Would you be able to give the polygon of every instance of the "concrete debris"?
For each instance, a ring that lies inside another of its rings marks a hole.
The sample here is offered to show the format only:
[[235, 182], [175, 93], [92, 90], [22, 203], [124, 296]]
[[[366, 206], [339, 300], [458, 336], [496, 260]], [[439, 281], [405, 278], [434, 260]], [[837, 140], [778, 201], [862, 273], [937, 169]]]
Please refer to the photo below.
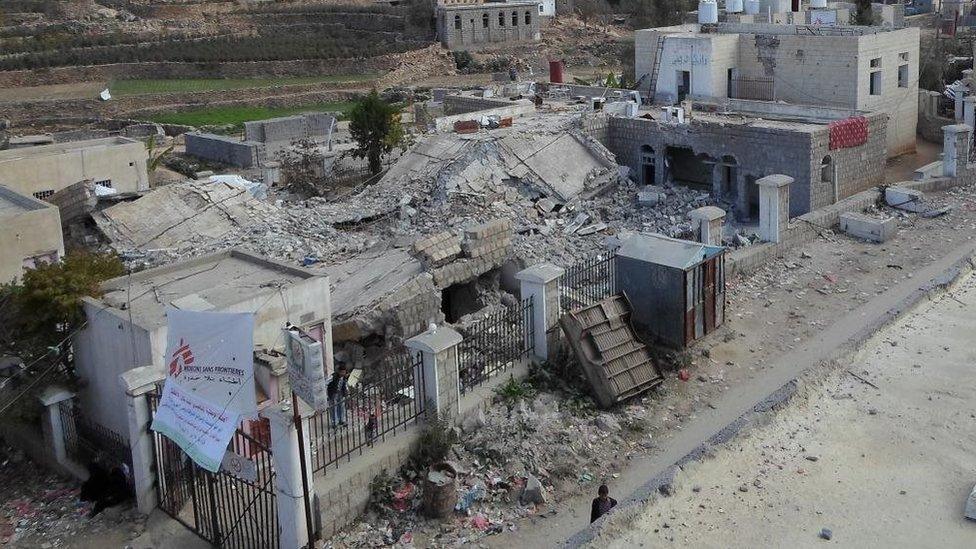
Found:
[[964, 516], [968, 519], [976, 521], [976, 486], [974, 486], [966, 501]]
[[523, 504], [534, 504], [538, 505], [545, 504], [547, 501], [544, 488], [540, 480], [532, 474], [529, 474], [526, 479], [526, 483], [520, 498]]

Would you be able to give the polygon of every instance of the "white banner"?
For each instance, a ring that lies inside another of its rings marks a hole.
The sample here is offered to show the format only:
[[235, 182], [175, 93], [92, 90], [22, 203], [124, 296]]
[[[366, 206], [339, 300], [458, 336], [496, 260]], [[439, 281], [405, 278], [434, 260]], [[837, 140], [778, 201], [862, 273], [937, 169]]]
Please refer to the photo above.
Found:
[[295, 328], [285, 330], [285, 346], [289, 378], [292, 390], [308, 404], [318, 411], [325, 411], [328, 406], [322, 344], [304, 332]]
[[151, 428], [164, 434], [175, 442], [198, 464], [211, 471], [218, 471], [229, 442], [242, 417], [252, 419], [257, 417], [253, 364], [253, 313], [221, 313], [186, 311], [169, 308], [167, 312], [168, 335], [166, 356], [167, 374], [163, 394]]
[[158, 408], [155, 414], [151, 428], [165, 435], [181, 447], [191, 459], [202, 467], [212, 472], [219, 470], [227, 447], [239, 423], [239, 414], [224, 410], [197, 397], [192, 393], [184, 390], [177, 383], [167, 380]]

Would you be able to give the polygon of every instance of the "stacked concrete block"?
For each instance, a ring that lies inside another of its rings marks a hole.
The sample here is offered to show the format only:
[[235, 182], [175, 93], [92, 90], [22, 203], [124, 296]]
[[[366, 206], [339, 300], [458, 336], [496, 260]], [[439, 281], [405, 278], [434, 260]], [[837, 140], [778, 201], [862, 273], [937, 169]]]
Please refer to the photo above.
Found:
[[413, 246], [413, 251], [429, 268], [441, 266], [457, 258], [461, 253], [461, 241], [459, 237], [451, 231], [443, 231], [445, 232], [436, 233], [416, 241]]
[[245, 140], [266, 143], [289, 143], [293, 141], [306, 139], [323, 140], [330, 140], [336, 123], [336, 117], [331, 113], [306, 113], [299, 115], [247, 122], [245, 124]]
[[265, 150], [262, 143], [251, 141], [240, 141], [235, 138], [213, 134], [194, 132], [184, 134], [186, 153], [201, 159], [217, 162], [243, 168], [248, 168], [260, 165], [265, 159]]
[[494, 99], [470, 96], [454, 95], [446, 95], [443, 99], [444, 115], [465, 114], [480, 111], [510, 106], [512, 102], [506, 99]]
[[395, 291], [392, 295], [383, 301], [378, 308], [383, 317], [383, 323], [387, 328], [386, 337], [399, 337], [405, 339], [426, 331], [430, 324], [443, 322], [444, 318], [441, 309], [441, 295], [439, 289], [435, 286], [432, 275], [428, 273], [423, 273]]
[[469, 228], [464, 231], [465, 238], [461, 247], [466, 257], [473, 258], [479, 258], [489, 256], [506, 256], [511, 247], [511, 222], [507, 219], [498, 219]]
[[76, 183], [65, 188], [48, 197], [46, 201], [57, 206], [60, 213], [62, 226], [66, 228], [75, 223], [85, 220], [94, 209], [98, 201], [95, 191], [94, 182], [90, 179]]
[[897, 222], [895, 218], [889, 217], [881, 219], [869, 217], [860, 213], [852, 212], [846, 212], [839, 215], [840, 226], [841, 230], [854, 237], [881, 243], [886, 241], [893, 237], [897, 231]]

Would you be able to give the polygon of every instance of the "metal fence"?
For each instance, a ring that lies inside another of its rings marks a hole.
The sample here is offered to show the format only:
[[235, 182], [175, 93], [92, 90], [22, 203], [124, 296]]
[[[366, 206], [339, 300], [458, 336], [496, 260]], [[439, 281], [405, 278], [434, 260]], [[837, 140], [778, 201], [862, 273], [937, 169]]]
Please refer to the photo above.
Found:
[[730, 97], [737, 99], [756, 100], [761, 100], [770, 101], [774, 100], [774, 82], [772, 77], [734, 77], [730, 79]]
[[98, 461], [110, 466], [126, 465], [131, 472], [132, 464], [131, 450], [126, 440], [122, 435], [88, 419], [82, 414], [80, 409], [70, 400], [66, 400], [59, 403], [59, 413], [64, 435], [65, 449], [75, 462], [84, 465]]
[[309, 443], [311, 447], [313, 472], [325, 471], [329, 466], [337, 466], [344, 457], [348, 462], [353, 454], [362, 455], [365, 450], [394, 436], [416, 420], [425, 408], [426, 395], [421, 353], [403, 353], [394, 356], [383, 363], [370, 378], [350, 390], [345, 397], [330, 403], [327, 410], [314, 413], [310, 420]]
[[[209, 471], [198, 465], [174, 442], [160, 433], [153, 432], [159, 508], [214, 546], [245, 549], [257, 547], [276, 549], [279, 545], [277, 506], [274, 483], [276, 474], [265, 420], [243, 421], [235, 432], [226, 451], [236, 454], [249, 462], [250, 474], [236, 473], [222, 468], [216, 472]], [[161, 390], [147, 394], [150, 410], [154, 416], [159, 405]]]
[[564, 274], [560, 277], [559, 284], [560, 315], [572, 310], [592, 304], [616, 293], [616, 249], [584, 260], [566, 269]]
[[516, 362], [526, 357], [534, 346], [533, 301], [531, 296], [513, 307], [491, 313], [465, 330], [466, 335], [458, 347], [458, 363], [461, 393], [463, 394], [510, 367]]

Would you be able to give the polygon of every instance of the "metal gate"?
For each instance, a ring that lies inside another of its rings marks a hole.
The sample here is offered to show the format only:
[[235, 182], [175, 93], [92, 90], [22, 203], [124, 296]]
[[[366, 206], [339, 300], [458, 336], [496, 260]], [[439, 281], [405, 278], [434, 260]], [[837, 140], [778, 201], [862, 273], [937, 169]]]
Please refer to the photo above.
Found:
[[[227, 449], [253, 462], [250, 475], [235, 476], [223, 470], [213, 473], [199, 466], [175, 443], [160, 433], [154, 432], [156, 473], [160, 508], [206, 541], [218, 547], [250, 549], [279, 547], [278, 525], [271, 448], [266, 426], [260, 422], [247, 422], [238, 427]], [[159, 393], [148, 394], [151, 412], [155, 414], [159, 398]]]

